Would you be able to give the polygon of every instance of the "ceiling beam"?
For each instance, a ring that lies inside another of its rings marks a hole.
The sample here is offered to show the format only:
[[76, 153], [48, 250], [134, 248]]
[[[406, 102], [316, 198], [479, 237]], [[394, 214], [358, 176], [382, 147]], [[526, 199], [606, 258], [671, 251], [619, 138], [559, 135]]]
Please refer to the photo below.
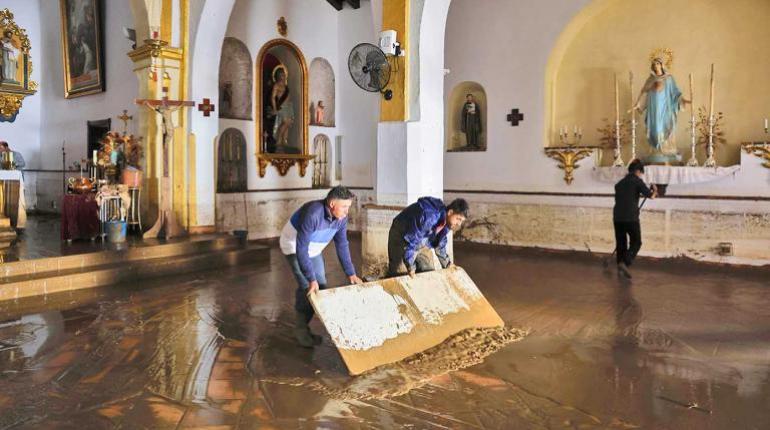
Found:
[[359, 9], [360, 7], [360, 0], [327, 0], [328, 3], [334, 7], [337, 11], [341, 11], [343, 8], [344, 3], [346, 3], [351, 6], [351, 8], [355, 9]]
[[343, 6], [343, 0], [327, 0], [327, 2], [331, 5], [338, 11], [342, 10]]

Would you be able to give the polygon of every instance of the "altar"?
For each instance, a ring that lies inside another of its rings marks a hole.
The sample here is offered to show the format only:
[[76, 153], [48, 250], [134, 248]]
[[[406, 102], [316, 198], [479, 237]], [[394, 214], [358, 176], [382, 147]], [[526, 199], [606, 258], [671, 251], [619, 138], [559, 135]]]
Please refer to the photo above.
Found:
[[24, 193], [24, 185], [22, 172], [18, 170], [0, 170], [0, 218], [5, 217], [10, 219], [10, 225], [15, 228], [22, 229], [26, 227], [26, 203]]
[[[678, 185], [710, 182], [730, 176], [735, 176], [740, 170], [742, 166], [738, 165], [723, 167], [699, 167], [677, 166], [647, 165], [643, 177], [644, 183], [653, 184]], [[629, 170], [624, 166], [609, 166], [607, 167], [594, 167], [592, 174], [593, 178], [602, 182], [615, 183], [627, 175]]]

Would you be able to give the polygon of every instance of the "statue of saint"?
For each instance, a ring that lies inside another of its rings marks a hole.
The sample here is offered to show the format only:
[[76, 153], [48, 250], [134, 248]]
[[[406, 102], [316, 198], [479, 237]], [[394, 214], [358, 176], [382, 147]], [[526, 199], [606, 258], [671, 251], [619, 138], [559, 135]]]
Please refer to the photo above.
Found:
[[663, 56], [653, 56], [651, 63], [651, 73], [642, 88], [633, 109], [645, 113], [645, 122], [648, 142], [653, 149], [653, 153], [650, 158], [651, 162], [664, 161], [675, 161], [668, 158], [659, 160], [661, 154], [668, 156], [677, 156], [674, 134], [678, 113], [682, 106], [691, 102], [683, 97], [672, 75], [667, 72], [666, 67], [670, 66], [671, 60], [671, 52], [667, 51], [668, 58], [665, 62]]
[[319, 125], [323, 125], [324, 123], [324, 113], [325, 107], [322, 100], [319, 100], [316, 107], [315, 106], [314, 119], [314, 124]]
[[481, 114], [481, 110], [479, 104], [475, 100], [473, 95], [469, 93], [466, 96], [466, 101], [463, 105], [461, 116], [461, 131], [465, 133], [466, 137], [466, 143], [468, 148], [477, 149], [481, 149], [481, 139], [480, 139], [482, 131]]
[[18, 49], [13, 46], [12, 37], [13, 33], [9, 30], [6, 30], [3, 35], [2, 39], [0, 39], [0, 49], [2, 52], [0, 56], [2, 63], [0, 68], [1, 76], [0, 77], [2, 82], [18, 83], [17, 78], [16, 80], [18, 65]]
[[270, 100], [272, 113], [275, 117], [275, 122], [273, 128], [273, 137], [277, 146], [284, 150], [279, 152], [286, 152], [288, 145], [288, 139], [290, 128], [294, 121], [295, 114], [293, 110], [293, 105], [289, 97], [289, 87], [287, 81], [287, 74], [284, 66], [280, 65], [274, 69], [273, 75], [274, 83], [272, 89]]

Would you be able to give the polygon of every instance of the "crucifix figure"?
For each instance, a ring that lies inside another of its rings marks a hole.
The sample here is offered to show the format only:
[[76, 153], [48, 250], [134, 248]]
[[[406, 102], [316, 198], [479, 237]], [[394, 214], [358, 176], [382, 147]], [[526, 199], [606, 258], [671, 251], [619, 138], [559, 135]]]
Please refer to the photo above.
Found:
[[154, 225], [142, 236], [146, 238], [155, 237], [167, 239], [187, 234], [185, 230], [178, 222], [173, 212], [173, 200], [169, 168], [171, 156], [170, 152], [173, 142], [173, 122], [170, 114], [182, 108], [196, 105], [193, 101], [173, 100], [168, 100], [168, 91], [170, 84], [170, 76], [164, 71], [163, 76], [163, 96], [160, 100], [156, 99], [136, 99], [135, 104], [144, 106], [162, 116], [162, 163], [163, 173], [161, 178], [158, 208], [158, 218]]

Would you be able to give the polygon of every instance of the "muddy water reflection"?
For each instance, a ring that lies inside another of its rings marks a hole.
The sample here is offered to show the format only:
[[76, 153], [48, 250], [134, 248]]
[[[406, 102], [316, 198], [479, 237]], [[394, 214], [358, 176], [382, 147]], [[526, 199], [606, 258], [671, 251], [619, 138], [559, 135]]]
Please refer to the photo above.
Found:
[[[312, 351], [295, 347], [291, 333], [292, 282], [283, 258], [274, 254], [272, 271], [239, 270], [184, 277], [144, 284], [142, 290], [106, 289], [48, 299], [47, 308], [25, 302], [0, 304], [0, 428], [68, 428], [74, 421], [82, 428], [175, 428], [213, 426], [228, 428], [448, 428], [770, 428], [770, 314], [770, 293], [765, 278], [755, 279], [734, 272], [730, 278], [691, 267], [636, 267], [633, 284], [622, 284], [614, 275], [603, 273], [599, 260], [458, 245], [458, 258], [509, 326], [532, 328], [528, 337], [500, 348], [477, 365], [447, 372], [436, 357], [425, 360], [429, 370], [421, 371], [417, 363], [382, 369], [360, 378], [347, 377], [344, 365], [328, 341]], [[331, 283], [343, 281], [332, 251], [328, 256]]]

